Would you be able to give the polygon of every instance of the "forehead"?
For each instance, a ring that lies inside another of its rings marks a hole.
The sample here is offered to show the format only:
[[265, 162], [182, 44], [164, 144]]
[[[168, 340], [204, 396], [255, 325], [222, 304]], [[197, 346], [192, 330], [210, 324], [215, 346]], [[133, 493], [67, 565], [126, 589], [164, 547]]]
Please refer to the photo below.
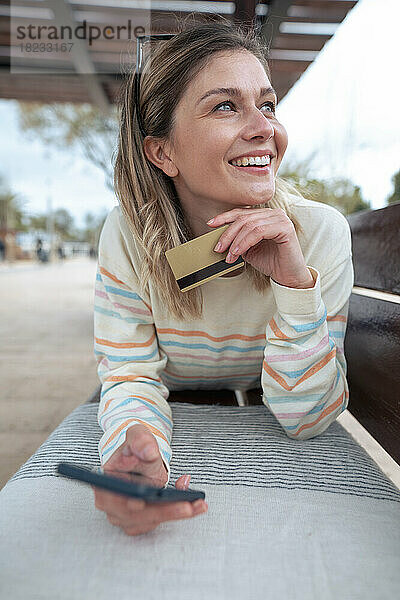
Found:
[[258, 94], [260, 87], [269, 87], [271, 84], [263, 66], [259, 60], [252, 53], [245, 50], [237, 50], [228, 52], [224, 51], [215, 53], [188, 86], [184, 97], [192, 103], [196, 103], [207, 91], [213, 88], [220, 87], [230, 88], [237, 87], [243, 89], [244, 93], [253, 91]]

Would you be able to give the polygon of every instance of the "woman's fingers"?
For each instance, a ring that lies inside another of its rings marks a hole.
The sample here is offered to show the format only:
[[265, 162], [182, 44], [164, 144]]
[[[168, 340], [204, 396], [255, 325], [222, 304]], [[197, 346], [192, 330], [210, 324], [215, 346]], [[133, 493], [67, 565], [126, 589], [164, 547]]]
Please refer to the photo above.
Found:
[[234, 239], [228, 253], [227, 262], [232, 262], [228, 259], [236, 260], [239, 255], [244, 255], [249, 249], [254, 247], [263, 240], [263, 229], [261, 225], [259, 225], [260, 221], [252, 222], [252, 229], [244, 226]]
[[143, 527], [152, 529], [154, 525], [162, 522], [192, 518], [201, 514], [207, 510], [207, 506], [201, 499], [193, 503], [188, 502], [170, 503], [167, 506], [159, 504], [151, 506], [147, 504], [146, 508], [141, 510], [136, 508], [132, 510], [128, 508], [128, 512], [123, 511], [118, 514], [112, 513], [107, 513], [107, 518], [110, 523], [114, 525], [119, 526], [125, 529], [128, 528]]
[[[148, 503], [140, 514], [141, 521], [146, 522], [154, 522], [156, 521], [160, 522], [188, 518], [194, 516], [192, 503], [185, 501], [179, 502], [157, 503]], [[139, 513], [133, 513], [133, 516], [138, 516]]]
[[156, 439], [152, 432], [145, 426], [141, 424], [135, 424], [127, 429], [126, 433], [125, 442], [117, 449], [103, 466], [105, 472], [110, 471], [133, 472], [140, 473], [147, 477], [154, 480], [154, 485], [164, 486], [166, 471]]
[[113, 525], [117, 526], [121, 526], [121, 520], [116, 516], [110, 514], [106, 514], [107, 520]]
[[124, 531], [127, 535], [132, 536], [144, 534], [156, 529], [159, 524], [158, 522], [148, 525], [136, 525], [132, 527], [123, 528]]
[[186, 474], [181, 476], [176, 480], [175, 485], [176, 488], [182, 490], [186, 490], [189, 486], [191, 476], [190, 474]]
[[239, 219], [235, 222], [230, 224], [229, 228], [222, 233], [215, 247], [214, 246], [214, 251], [221, 253], [228, 249], [238, 233], [244, 224], [244, 221]]
[[148, 428], [139, 424], [131, 427], [127, 430], [125, 447], [122, 453], [124, 456], [124, 452], [130, 452], [137, 456], [141, 461], [148, 462], [156, 460], [160, 455], [158, 444], [153, 434], [149, 430]]
[[[125, 496], [113, 493], [114, 492], [108, 492], [96, 490], [95, 493], [95, 504], [96, 508], [116, 517], [128, 518], [133, 510], [139, 511], [145, 509], [146, 503], [144, 500], [137, 498], [130, 499]], [[131, 503], [128, 509], [128, 501]]]
[[147, 503], [142, 499], [128, 498], [109, 492], [105, 492], [101, 498], [96, 497], [95, 502], [96, 508], [103, 511], [111, 516], [121, 520], [129, 520], [140, 515], [140, 519], [151, 520], [159, 520], [159, 521], [185, 518], [193, 516], [196, 508], [206, 506], [204, 501], [200, 499], [193, 503], [188, 501], [153, 503]]
[[[108, 521], [113, 525], [121, 527], [127, 535], [138, 535], [155, 529], [161, 522], [191, 518], [207, 511], [208, 507], [204, 500], [200, 499], [192, 503], [188, 501], [154, 503], [146, 502], [142, 499], [136, 498], [131, 498], [115, 493], [93, 488], [95, 495], [95, 506], [106, 513]], [[176, 488], [183, 490], [188, 489], [191, 476], [190, 474], [185, 474], [178, 478], [175, 483]]]
[[[126, 508], [128, 500], [131, 509], [141, 510], [146, 507], [146, 502], [139, 498], [127, 498], [126, 496], [96, 488], [95, 486], [91, 486], [94, 492], [95, 498], [95, 506], [100, 510], [102, 510], [110, 514], [118, 514], [119, 511], [124, 511]], [[175, 485], [176, 489], [185, 490], [189, 487], [191, 475], [189, 473], [181, 476], [176, 480]], [[170, 503], [174, 505], [177, 503]]]

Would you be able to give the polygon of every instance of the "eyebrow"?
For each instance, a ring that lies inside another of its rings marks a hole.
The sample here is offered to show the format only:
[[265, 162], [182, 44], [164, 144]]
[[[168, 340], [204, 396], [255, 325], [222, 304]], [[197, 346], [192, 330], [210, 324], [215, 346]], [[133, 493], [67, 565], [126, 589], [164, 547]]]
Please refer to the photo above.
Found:
[[[239, 98], [243, 97], [242, 91], [238, 88], [229, 88], [219, 87], [221, 88], [216, 88], [208, 91], [202, 96], [198, 102], [198, 104], [208, 97], [212, 95], [219, 95], [224, 94]], [[276, 91], [271, 87], [264, 87], [260, 89], [260, 97], [266, 96], [271, 93], [277, 97]]]

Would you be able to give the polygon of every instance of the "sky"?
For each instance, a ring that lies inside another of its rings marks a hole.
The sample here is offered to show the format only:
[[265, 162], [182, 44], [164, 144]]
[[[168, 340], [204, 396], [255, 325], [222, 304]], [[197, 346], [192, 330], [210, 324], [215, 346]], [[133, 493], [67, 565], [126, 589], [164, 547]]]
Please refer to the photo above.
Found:
[[[372, 209], [383, 207], [392, 189], [391, 177], [400, 167], [400, 116], [399, 103], [400, 81], [395, 68], [400, 58], [398, 42], [398, 24], [400, 20], [400, 0], [360, 0], [315, 60], [278, 106], [276, 115], [288, 131], [289, 141], [282, 167], [301, 161], [309, 162], [311, 175], [323, 178], [346, 176], [361, 188], [364, 199], [370, 201]], [[82, 225], [85, 212], [98, 213], [110, 210], [117, 202], [115, 195], [106, 186], [103, 172], [84, 158], [79, 150], [63, 151], [49, 147], [21, 131], [18, 124], [17, 103], [11, 100], [0, 100], [0, 173], [10, 189], [21, 197], [25, 211], [33, 215], [45, 212], [50, 201], [53, 209], [65, 208], [75, 217], [77, 225]]]
[[306, 159], [315, 151], [312, 170], [318, 177], [345, 176], [361, 187], [364, 198], [370, 201], [372, 209], [386, 206], [386, 197], [393, 191], [391, 177], [400, 167], [400, 114], [399, 105], [400, 83], [397, 66], [400, 59], [398, 39], [398, 25], [400, 21], [400, 0], [360, 0], [348, 15], [313, 63], [278, 106], [277, 115], [288, 131], [289, 143], [282, 165]]

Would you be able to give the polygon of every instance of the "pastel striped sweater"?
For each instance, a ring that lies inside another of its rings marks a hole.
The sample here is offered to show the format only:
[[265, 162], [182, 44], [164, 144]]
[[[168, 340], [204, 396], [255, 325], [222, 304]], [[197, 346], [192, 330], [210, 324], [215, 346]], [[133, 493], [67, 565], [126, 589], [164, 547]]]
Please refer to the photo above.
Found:
[[235, 277], [217, 278], [202, 285], [203, 315], [199, 320], [180, 321], [169, 314], [159, 298], [156, 285], [150, 281], [147, 293], [141, 290], [138, 278], [140, 254], [119, 206], [114, 207], [106, 219], [101, 235], [95, 289], [94, 324], [94, 349], [102, 388], [97, 421], [104, 432], [99, 443], [100, 460], [103, 466], [125, 440], [126, 430], [135, 423], [143, 423], [154, 434], [167, 469], [169, 482], [173, 423], [168, 399], [170, 391], [186, 389], [218, 389], [245, 390], [260, 386], [263, 391], [262, 400], [291, 439], [304, 440], [321, 434], [347, 406], [349, 397], [343, 348], [347, 319], [349, 298], [354, 280], [351, 249], [351, 232], [346, 218], [334, 207], [291, 195], [293, 210], [304, 230], [298, 237], [306, 263], [314, 279], [314, 287], [306, 289], [288, 288], [270, 279], [271, 286], [263, 294], [253, 289], [244, 272]]

